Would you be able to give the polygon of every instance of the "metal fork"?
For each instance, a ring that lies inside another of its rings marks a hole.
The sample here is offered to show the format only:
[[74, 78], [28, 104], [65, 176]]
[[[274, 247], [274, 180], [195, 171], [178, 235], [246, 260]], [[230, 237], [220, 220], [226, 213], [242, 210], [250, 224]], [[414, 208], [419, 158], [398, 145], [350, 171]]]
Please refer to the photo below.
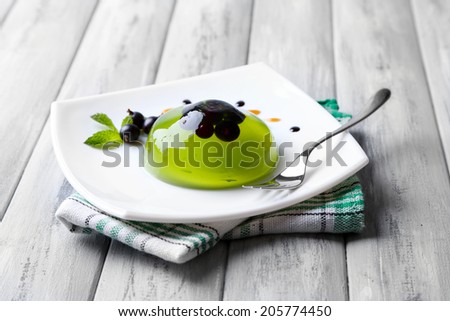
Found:
[[[316, 147], [332, 137], [352, 127], [368, 117], [381, 107], [390, 97], [391, 93], [389, 89], [384, 88], [378, 91], [373, 97], [367, 109], [347, 123], [343, 125], [334, 131], [329, 133], [307, 148], [288, 165], [289, 166], [274, 178], [264, 183], [252, 185], [243, 185], [242, 188], [259, 189], [273, 189], [277, 190], [284, 189], [294, 189], [299, 187], [304, 181], [309, 156]], [[292, 169], [292, 166], [299, 158], [304, 164], [303, 168], [300, 163], [298, 167], [304, 170], [298, 175], [288, 176], [287, 171]]]

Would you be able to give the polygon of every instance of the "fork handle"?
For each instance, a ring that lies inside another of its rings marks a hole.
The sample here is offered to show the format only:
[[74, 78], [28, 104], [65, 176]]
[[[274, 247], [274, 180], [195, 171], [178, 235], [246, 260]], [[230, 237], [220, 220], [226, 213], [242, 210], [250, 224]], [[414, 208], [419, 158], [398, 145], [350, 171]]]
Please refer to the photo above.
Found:
[[377, 110], [389, 99], [391, 95], [391, 90], [384, 88], [376, 92], [368, 107], [356, 117], [352, 118], [350, 121], [333, 131], [333, 132], [329, 133], [320, 139], [311, 146], [303, 151], [299, 156], [304, 156], [308, 157], [313, 150], [318, 146], [330, 138], [336, 135], [341, 133], [357, 124], [371, 115]]

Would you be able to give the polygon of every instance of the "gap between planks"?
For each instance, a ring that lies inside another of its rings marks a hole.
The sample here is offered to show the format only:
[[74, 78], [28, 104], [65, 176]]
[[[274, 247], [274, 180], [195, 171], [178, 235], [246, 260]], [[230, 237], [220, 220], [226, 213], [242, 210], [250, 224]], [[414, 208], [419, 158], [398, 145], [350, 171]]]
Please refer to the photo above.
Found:
[[15, 4], [16, 4], [16, 0], [2, 0], [2, 2], [0, 2], [0, 28], [5, 20], [6, 20], [9, 14], [12, 10]]
[[[440, 134], [440, 140], [444, 158], [447, 165], [447, 174], [450, 180], [450, 104], [446, 103], [450, 100], [450, 96], [447, 89], [450, 88], [450, 78], [444, 76], [450, 74], [450, 41], [448, 41], [448, 32], [442, 32], [450, 28], [450, 18], [444, 19], [449, 16], [450, 8], [447, 1], [435, 0], [426, 2], [427, 7], [423, 8], [424, 1], [411, 0], [410, 3], [416, 36], [422, 61], [423, 72], [427, 79], [427, 83], [428, 93], [431, 98], [435, 122]], [[428, 26], [420, 28], [425, 22], [420, 23], [420, 17], [426, 20]], [[431, 12], [438, 16], [432, 19], [426, 15]], [[439, 73], [433, 66], [438, 65], [443, 69]], [[438, 55], [440, 52], [446, 52], [447, 54]], [[428, 31], [428, 28], [432, 29], [432, 33]], [[435, 54], [438, 56], [431, 56]]]
[[[372, 180], [372, 184], [365, 184], [366, 202], [369, 214], [366, 229], [361, 235], [349, 237], [347, 245], [347, 258], [350, 294], [350, 300], [433, 300], [449, 298], [447, 274], [449, 270], [448, 236], [449, 180], [441, 174], [447, 171], [435, 122], [432, 105], [423, 68], [412, 15], [408, 1], [400, 0], [384, 2], [382, 7], [374, 0], [360, 2], [356, 1], [334, 2], [334, 10], [336, 37], [335, 44], [338, 86], [338, 97], [354, 111], [363, 106], [368, 96], [381, 87], [388, 86], [392, 89], [393, 95], [386, 108], [375, 115], [371, 121], [365, 122], [359, 127], [367, 134], [363, 146], [370, 157], [375, 160], [360, 172], [367, 183]], [[354, 19], [348, 20], [350, 14]]]
[[[83, 41], [85, 35], [94, 16], [100, 0], [94, 5], [93, 11], [87, 22], [86, 26], [82, 34], [68, 65], [60, 85], [55, 96], [53, 97], [55, 101], [60, 94], [60, 93], [66, 78], [72, 66], [78, 51]], [[5, 208], [3, 218], [0, 214], [0, 225], [4, 218], [4, 217], [8, 211], [9, 205], [14, 196], [15, 193], [22, 179], [24, 173], [33, 154], [36, 147], [37, 143], [36, 143], [33, 148], [27, 156], [26, 163], [21, 172], [13, 189], [10, 199], [8, 200], [8, 204]], [[50, 111], [48, 111], [42, 126], [36, 142], [40, 140], [45, 126], [49, 120]], [[11, 9], [14, 6], [15, 2], [11, 5]]]
[[[192, 76], [235, 66], [245, 64], [248, 42], [247, 19], [251, 1], [242, 1], [230, 0], [218, 2], [213, 6], [206, 0], [187, 2], [178, 2], [175, 8], [163, 52], [156, 79], [159, 82]], [[157, 258], [135, 251], [117, 242], [113, 242], [108, 254], [106, 262], [94, 300], [165, 299], [220, 299], [222, 291], [226, 252], [226, 244], [220, 243], [196, 259], [181, 265], [165, 262]], [[132, 280], [127, 279], [132, 274]]]
[[[165, 23], [166, 15], [161, 11], [150, 19], [138, 18], [139, 33], [130, 35], [127, 28], [136, 31], [133, 23], [128, 24], [127, 18], [134, 21], [131, 11], [136, 11], [137, 18], [154, 14], [156, 1], [144, 1], [134, 2], [132, 6], [128, 6], [126, 1], [116, 0], [112, 1], [102, 1], [105, 19], [114, 25], [106, 29], [104, 24], [98, 25], [97, 31], [111, 38], [102, 44], [94, 35], [89, 46], [85, 44], [86, 34], [60, 92], [59, 99], [89, 94], [93, 91], [116, 90], [124, 86], [132, 87], [141, 85], [145, 75], [154, 69], [155, 53], [161, 54], [155, 47], [156, 43], [160, 44], [161, 35], [165, 35]], [[8, 254], [12, 254], [7, 265], [0, 265], [0, 269], [5, 269], [5, 277], [2, 282], [9, 291], [3, 293], [3, 297], [21, 297], [25, 299], [42, 298], [65, 299], [87, 299], [93, 295], [98, 278], [95, 274], [102, 272], [97, 267], [104, 263], [109, 240], [99, 236], [74, 236], [63, 229], [53, 216], [40, 219], [33, 217], [36, 229], [46, 230], [50, 234], [28, 235], [20, 245], [23, 247], [29, 246], [29, 240], [37, 241], [38, 248], [31, 253], [21, 251], [13, 255], [12, 250], [20, 244], [15, 243], [10, 246]], [[50, 134], [47, 119], [47, 125], [42, 133], [35, 150], [14, 198], [3, 225], [3, 232], [12, 228], [19, 228], [22, 222], [27, 220], [26, 215], [32, 215], [26, 200], [31, 188], [45, 179], [54, 178], [54, 183], [59, 185], [59, 194], [64, 183], [61, 172], [45, 167], [38, 171], [40, 159], [50, 157], [49, 163], [56, 168], [56, 162], [51, 152]], [[116, 46], [114, 52], [110, 52], [114, 42], [120, 34], [110, 31], [118, 20], [111, 21], [111, 11], [124, 20], [122, 31], [129, 49], [127, 61], [114, 67], [120, 70], [115, 72], [123, 75], [121, 68], [129, 72], [122, 77], [104, 79], [106, 69], [101, 64], [111, 67], [110, 62], [115, 60], [120, 48]], [[48, 211], [50, 201], [50, 207], [59, 205], [53, 203], [60, 198], [53, 199], [55, 187], [43, 188], [43, 194], [33, 200], [37, 208], [44, 208]], [[99, 55], [100, 61], [95, 61], [90, 50], [96, 46], [106, 46], [106, 55]], [[20, 275], [22, 266], [27, 267], [28, 274], [33, 273], [33, 279], [22, 279]], [[166, 2], [158, 8], [165, 8], [165, 14], [171, 7], [172, 2]], [[150, 36], [154, 43], [150, 43], [134, 40]], [[67, 276], [63, 273], [57, 273], [65, 266], [70, 272]], [[15, 290], [17, 283], [24, 284], [23, 291]], [[48, 229], [49, 223], [58, 227], [58, 230]], [[52, 265], [53, 260], [61, 260], [61, 265]], [[142, 61], [145, 66], [135, 65], [133, 61]], [[51, 257], [47, 258], [42, 252], [52, 252]], [[79, 52], [83, 52], [85, 58], [80, 61]], [[58, 242], [49, 242], [49, 238], [58, 238]], [[46, 274], [51, 274], [57, 280], [50, 280]], [[0, 239], [1, 247], [9, 245]], [[97, 70], [96, 80], [91, 70]], [[153, 47], [153, 52], [147, 51], [149, 45]], [[43, 289], [51, 287], [48, 293]], [[71, 278], [76, 280], [68, 285]], [[64, 259], [60, 259], [59, 255], [64, 255]], [[136, 50], [137, 46], [143, 50]], [[83, 79], [83, 75], [90, 76]], [[122, 78], [126, 78], [125, 85]], [[127, 8], [128, 15], [124, 14]], [[92, 34], [91, 28], [88, 33]], [[92, 18], [97, 20], [97, 16]]]
[[[92, 0], [83, 7], [77, 7], [77, 3], [73, 1], [62, 2], [34, 0], [29, 2], [17, 1], [5, 22], [1, 27], [0, 35], [2, 44], [2, 49], [0, 57], [0, 69], [4, 76], [0, 83], [4, 90], [0, 94], [0, 98], [2, 106], [0, 113], [3, 117], [22, 117], [22, 125], [28, 130], [16, 132], [14, 144], [11, 140], [2, 140], [2, 147], [9, 150], [1, 160], [0, 167], [3, 177], [0, 187], [0, 218], [2, 219], [12, 199], [19, 182], [48, 116], [48, 108], [59, 88], [67, 71], [75, 50], [78, 46], [88, 21], [91, 17], [96, 0]], [[61, 22], [63, 16], [69, 21], [61, 27], [59, 33], [52, 29], [52, 23], [56, 24]], [[13, 122], [7, 122], [3, 128], [2, 133], [10, 132]], [[65, 32], [70, 32], [74, 35], [67, 39], [61, 35]], [[50, 10], [57, 11], [58, 19], [51, 15]], [[28, 76], [31, 74], [41, 78], [38, 80]], [[28, 24], [24, 23], [22, 19], [27, 19]], [[56, 46], [56, 42], [60, 43], [60, 47]], [[29, 117], [24, 117], [24, 112]], [[13, 167], [8, 165], [14, 163]]]
[[[224, 300], [244, 300], [248, 299], [259, 300], [344, 300], [348, 298], [346, 271], [343, 237], [339, 235], [303, 234], [299, 235], [272, 235], [230, 242], [230, 254], [227, 267]], [[332, 98], [334, 94], [333, 51], [331, 38], [330, 1], [285, 1], [282, 7], [271, 1], [260, 0], [255, 2], [255, 8], [249, 52], [249, 62], [264, 61], [277, 70], [312, 96], [319, 99]]]

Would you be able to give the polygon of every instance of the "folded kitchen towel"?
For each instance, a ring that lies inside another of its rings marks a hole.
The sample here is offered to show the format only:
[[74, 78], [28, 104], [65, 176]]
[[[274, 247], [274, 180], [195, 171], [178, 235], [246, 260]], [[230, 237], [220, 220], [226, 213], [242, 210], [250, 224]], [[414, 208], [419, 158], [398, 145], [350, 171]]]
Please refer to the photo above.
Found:
[[[177, 263], [183, 263], [203, 253], [214, 246], [220, 240], [230, 240], [261, 235], [285, 233], [293, 233], [320, 232], [337, 233], [360, 232], [364, 226], [364, 200], [361, 186], [357, 177], [353, 176], [342, 182], [331, 189], [308, 200], [284, 209], [256, 216], [246, 219], [239, 219], [210, 223], [184, 224], [152, 223], [124, 220], [111, 216], [92, 205], [79, 194], [74, 194], [63, 201], [56, 213], [56, 217], [62, 221], [71, 232], [90, 233], [94, 230], [139, 250], [159, 257], [165, 260]], [[341, 113], [335, 100], [318, 101], [325, 108], [340, 122], [344, 122], [351, 118], [350, 114]]]

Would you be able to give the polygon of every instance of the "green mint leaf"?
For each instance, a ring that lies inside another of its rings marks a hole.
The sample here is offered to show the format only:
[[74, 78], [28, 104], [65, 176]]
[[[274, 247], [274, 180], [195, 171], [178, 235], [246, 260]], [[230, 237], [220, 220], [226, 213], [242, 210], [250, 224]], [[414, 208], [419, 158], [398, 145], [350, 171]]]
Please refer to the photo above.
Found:
[[122, 127], [128, 124], [133, 124], [133, 121], [131, 116], [129, 115], [125, 117], [122, 122], [121, 127]]
[[101, 131], [97, 132], [87, 139], [84, 143], [92, 147], [102, 149], [102, 148], [111, 147], [119, 147], [123, 142], [118, 132], [113, 130], [103, 130], [105, 131]]
[[112, 121], [106, 114], [102, 113], [99, 113], [92, 115], [91, 118], [99, 123], [104, 125], [108, 127], [112, 130], [117, 132], [118, 131], [116, 127], [114, 125]]

